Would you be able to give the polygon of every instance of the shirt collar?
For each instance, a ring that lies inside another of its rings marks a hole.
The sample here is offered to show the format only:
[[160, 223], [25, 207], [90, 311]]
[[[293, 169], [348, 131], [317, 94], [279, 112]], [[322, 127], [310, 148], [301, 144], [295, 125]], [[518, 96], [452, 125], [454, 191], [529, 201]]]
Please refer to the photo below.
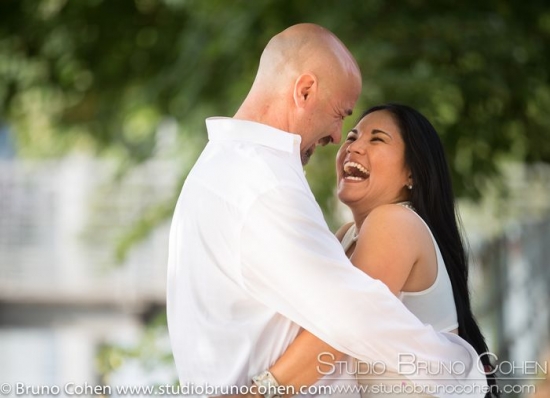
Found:
[[209, 141], [227, 141], [231, 140], [238, 141], [247, 141], [290, 153], [299, 153], [300, 150], [301, 136], [283, 131], [267, 125], [256, 122], [225, 117], [211, 117], [206, 119]]

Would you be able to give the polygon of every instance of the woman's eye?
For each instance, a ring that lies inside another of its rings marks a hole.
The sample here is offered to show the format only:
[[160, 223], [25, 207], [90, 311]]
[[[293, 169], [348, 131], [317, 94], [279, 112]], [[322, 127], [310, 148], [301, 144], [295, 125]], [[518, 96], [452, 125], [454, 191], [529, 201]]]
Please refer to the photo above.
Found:
[[356, 137], [352, 135], [348, 135], [350, 136], [347, 136], [346, 141], [355, 141], [356, 139]]
[[383, 140], [379, 137], [372, 137], [371, 140], [371, 142], [378, 141], [383, 142]]

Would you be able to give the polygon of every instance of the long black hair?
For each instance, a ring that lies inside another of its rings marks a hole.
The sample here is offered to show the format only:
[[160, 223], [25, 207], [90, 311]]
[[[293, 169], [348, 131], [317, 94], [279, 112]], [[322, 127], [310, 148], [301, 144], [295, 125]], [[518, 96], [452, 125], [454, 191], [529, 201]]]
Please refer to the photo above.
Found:
[[472, 345], [479, 355], [485, 370], [491, 392], [486, 396], [498, 396], [495, 372], [487, 354], [488, 347], [472, 312], [468, 284], [468, 260], [458, 225], [458, 220], [449, 169], [443, 146], [434, 127], [421, 113], [406, 105], [390, 103], [373, 107], [364, 112], [361, 119], [370, 113], [384, 110], [392, 115], [400, 130], [405, 146], [405, 161], [411, 172], [413, 187], [410, 193], [410, 201], [415, 210], [430, 228], [439, 246], [452, 286], [459, 324], [458, 335]]

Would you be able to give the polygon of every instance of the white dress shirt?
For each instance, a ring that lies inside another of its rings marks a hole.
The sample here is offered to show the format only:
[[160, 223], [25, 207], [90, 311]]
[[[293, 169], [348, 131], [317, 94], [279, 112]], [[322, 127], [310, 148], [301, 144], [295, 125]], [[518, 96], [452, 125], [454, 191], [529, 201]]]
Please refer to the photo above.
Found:
[[[262, 124], [228, 118], [208, 118], [207, 123], [209, 142], [186, 179], [175, 210], [170, 233], [167, 288], [167, 309], [169, 333], [180, 382], [186, 384], [220, 386], [249, 385], [251, 377], [270, 367], [295, 338], [301, 326], [342, 352], [369, 363], [384, 362], [389, 369], [403, 369], [402, 358], [411, 363], [414, 354], [415, 364], [437, 370], [409, 376], [417, 383], [434, 386], [436, 377], [444, 377], [449, 388], [438, 396], [454, 396], [452, 386], [461, 386], [471, 389], [487, 384], [477, 364], [477, 354], [470, 345], [455, 335], [436, 332], [412, 315], [382, 282], [373, 279], [352, 265], [327, 225], [305, 178], [300, 158], [300, 137]], [[341, 383], [356, 384], [352, 369], [325, 376], [324, 383]], [[465, 366], [465, 374], [455, 374], [458, 366], [444, 366], [459, 361]], [[483, 397], [477, 388], [470, 394], [456, 396]]]

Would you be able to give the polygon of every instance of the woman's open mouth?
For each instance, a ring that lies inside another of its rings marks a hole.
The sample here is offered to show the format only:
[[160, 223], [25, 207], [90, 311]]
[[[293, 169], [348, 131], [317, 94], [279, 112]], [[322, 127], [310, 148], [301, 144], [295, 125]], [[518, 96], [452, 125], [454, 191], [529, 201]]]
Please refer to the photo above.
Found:
[[359, 181], [364, 181], [369, 177], [370, 173], [368, 169], [362, 165], [356, 162], [346, 162], [343, 166], [343, 175], [344, 179], [348, 180]]

